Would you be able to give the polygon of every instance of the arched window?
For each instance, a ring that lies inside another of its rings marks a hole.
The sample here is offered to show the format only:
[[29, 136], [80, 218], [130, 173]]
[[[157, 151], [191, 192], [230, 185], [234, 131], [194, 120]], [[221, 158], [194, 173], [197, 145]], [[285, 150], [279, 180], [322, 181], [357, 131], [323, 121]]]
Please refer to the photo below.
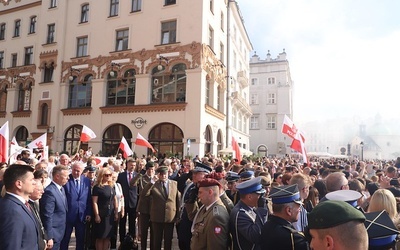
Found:
[[218, 142], [217, 147], [217, 152], [223, 149], [223, 142], [222, 131], [220, 130], [218, 130], [217, 137], [217, 144]]
[[211, 153], [212, 147], [212, 135], [210, 126], [207, 126], [204, 134], [205, 140], [204, 152], [205, 154], [210, 153]]
[[257, 154], [261, 156], [268, 156], [268, 148], [264, 145], [260, 145], [257, 149]]
[[17, 131], [15, 136], [17, 141], [18, 145], [22, 147], [26, 146], [28, 137], [29, 136], [27, 128], [23, 126], [20, 126]]
[[92, 77], [94, 77], [90, 74], [85, 76], [84, 81], [80, 83], [78, 82], [78, 78], [74, 75], [72, 81], [70, 81], [69, 93], [68, 106], [70, 108], [89, 107], [91, 106], [92, 88]]
[[[148, 140], [153, 146], [160, 154], [170, 154], [178, 156], [183, 156], [183, 144], [182, 142], [184, 137], [183, 132], [179, 127], [171, 123], [162, 123], [155, 126], [149, 133], [149, 138]], [[148, 153], [152, 152], [148, 149]]]
[[120, 124], [116, 124], [109, 127], [108, 127], [104, 133], [102, 141], [102, 152], [105, 157], [112, 156], [116, 155], [118, 151], [119, 145], [123, 136], [124, 136], [128, 143], [129, 144], [130, 144], [132, 136], [132, 134], [130, 130], [127, 126]]
[[136, 80], [135, 75], [136, 73], [134, 69], [129, 69], [124, 73], [124, 77], [121, 79], [116, 76], [118, 72], [114, 71], [110, 72], [108, 76], [107, 83], [107, 106], [124, 105], [129, 105], [129, 104], [133, 105], [135, 101], [135, 90]]
[[28, 111], [30, 110], [31, 92], [32, 89], [31, 88], [32, 84], [31, 83], [27, 84], [27, 87], [23, 86], [25, 85], [21, 83], [19, 86], [18, 95], [18, 111]]
[[68, 154], [72, 155], [78, 152], [78, 147], [87, 150], [87, 143], [79, 143], [80, 139], [81, 132], [83, 127], [82, 125], [72, 125], [72, 126], [68, 128], [65, 134], [64, 139], [64, 151], [68, 152]]
[[48, 107], [47, 103], [44, 103], [41, 108], [41, 114], [40, 125], [43, 126], [49, 125], [48, 124], [48, 115], [49, 115], [48, 111], [49, 107]]
[[155, 67], [152, 72], [152, 92], [151, 103], [162, 103], [181, 102], [185, 102], [186, 98], [186, 68], [185, 64], [177, 64], [172, 67], [172, 72], [170, 73], [165, 71], [165, 68], [159, 71], [158, 67]]
[[7, 96], [7, 88], [6, 84], [3, 84], [5, 85], [0, 88], [0, 112], [6, 112]]

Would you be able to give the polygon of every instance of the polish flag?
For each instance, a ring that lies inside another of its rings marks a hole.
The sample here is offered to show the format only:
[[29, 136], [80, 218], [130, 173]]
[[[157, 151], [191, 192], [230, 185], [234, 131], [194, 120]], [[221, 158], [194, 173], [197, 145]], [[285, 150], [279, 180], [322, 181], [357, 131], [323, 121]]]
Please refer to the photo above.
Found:
[[14, 136], [11, 141], [11, 145], [17, 145], [18, 146], [19, 145], [17, 141], [15, 136]]
[[234, 137], [232, 137], [232, 149], [234, 150], [236, 159], [238, 159], [239, 162], [241, 162], [242, 158], [240, 150], [240, 148], [237, 141], [236, 141]]
[[9, 149], [9, 128], [8, 121], [6, 121], [6, 122], [0, 129], [0, 162], [6, 162], [8, 161]]
[[138, 133], [135, 143], [136, 145], [148, 147], [148, 148], [152, 149], [153, 153], [156, 151], [153, 147], [143, 136]]
[[89, 128], [87, 126], [83, 125], [82, 132], [81, 131], [80, 141], [83, 142], [87, 142], [92, 139], [96, 138], [96, 136], [94, 132]]
[[282, 129], [282, 133], [287, 135], [294, 140], [297, 132], [297, 128], [296, 127], [290, 118], [286, 115], [284, 117]]
[[133, 152], [128, 144], [126, 140], [123, 136], [119, 145], [119, 147], [123, 152], [123, 154], [125, 159], [130, 156], [133, 155]]
[[294, 138], [290, 147], [294, 150], [302, 154], [304, 164], [305, 163], [309, 162], [308, 161], [305, 147], [304, 142], [304, 137], [301, 132], [297, 132], [295, 136], [295, 140]]
[[27, 145], [28, 148], [32, 150], [35, 149], [44, 149], [47, 145], [47, 133], [44, 133], [44, 134], [37, 138]]

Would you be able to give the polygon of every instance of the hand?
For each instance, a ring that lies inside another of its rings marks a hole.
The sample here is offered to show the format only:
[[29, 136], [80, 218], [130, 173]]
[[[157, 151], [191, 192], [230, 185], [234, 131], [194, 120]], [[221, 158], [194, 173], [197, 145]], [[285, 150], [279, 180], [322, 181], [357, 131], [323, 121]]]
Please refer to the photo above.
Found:
[[118, 212], [115, 212], [114, 215], [114, 221], [117, 221], [119, 217], [119, 216]]
[[54, 244], [53, 239], [51, 239], [47, 241], [46, 249], [52, 249]]

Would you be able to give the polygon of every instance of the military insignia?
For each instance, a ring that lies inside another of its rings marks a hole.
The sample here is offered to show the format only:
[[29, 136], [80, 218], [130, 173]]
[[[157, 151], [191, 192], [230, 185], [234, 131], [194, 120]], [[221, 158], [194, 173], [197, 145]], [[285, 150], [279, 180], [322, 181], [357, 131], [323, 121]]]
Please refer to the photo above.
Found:
[[220, 234], [222, 230], [221, 227], [218, 226], [214, 228], [215, 235], [216, 234]]
[[216, 205], [213, 209], [213, 215], [219, 215], [219, 211], [217, 206]]

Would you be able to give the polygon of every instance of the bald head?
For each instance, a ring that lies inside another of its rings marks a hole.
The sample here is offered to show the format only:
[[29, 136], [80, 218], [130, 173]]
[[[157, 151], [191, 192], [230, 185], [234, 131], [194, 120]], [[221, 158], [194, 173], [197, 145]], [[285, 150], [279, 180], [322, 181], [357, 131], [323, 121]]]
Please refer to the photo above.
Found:
[[331, 192], [344, 189], [349, 189], [348, 185], [348, 181], [345, 176], [344, 173], [340, 172], [336, 172], [329, 174], [326, 179], [326, 183], [327, 191], [330, 192]]

